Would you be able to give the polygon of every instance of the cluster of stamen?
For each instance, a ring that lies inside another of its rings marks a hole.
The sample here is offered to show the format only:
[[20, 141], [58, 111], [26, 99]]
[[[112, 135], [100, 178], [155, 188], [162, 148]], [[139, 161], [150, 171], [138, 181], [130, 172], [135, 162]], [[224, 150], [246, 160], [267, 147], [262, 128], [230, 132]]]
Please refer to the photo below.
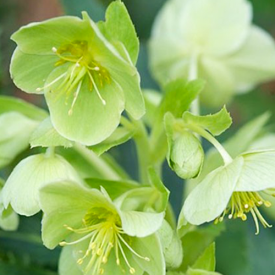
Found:
[[221, 215], [217, 219], [216, 217], [215, 223], [222, 222], [227, 214], [229, 219], [234, 219], [239, 218], [244, 221], [248, 220], [247, 219], [247, 213], [251, 213], [252, 216], [255, 223], [256, 229], [256, 234], [260, 233], [259, 232], [259, 221], [265, 227], [272, 227], [264, 218], [260, 212], [258, 208], [261, 206], [270, 207], [271, 203], [263, 198], [258, 192], [234, 192], [229, 203], [227, 207]]
[[84, 80], [84, 76], [88, 78], [90, 91], [95, 91], [103, 105], [106, 105], [106, 102], [103, 98], [100, 93], [100, 87], [103, 87], [105, 83], [110, 83], [111, 79], [109, 74], [107, 70], [98, 64], [93, 58], [91, 54], [91, 50], [87, 41], [75, 41], [71, 43], [63, 46], [59, 48], [53, 47], [52, 49], [53, 53], [57, 55], [60, 59], [55, 63], [55, 66], [61, 66], [67, 63], [71, 64], [70, 65], [67, 71], [56, 78], [45, 86], [41, 88], [37, 88], [37, 92], [41, 91], [48, 88], [51, 91], [53, 88], [61, 94], [66, 94], [66, 104], [71, 93], [73, 92], [73, 98], [70, 109], [68, 112], [69, 116], [73, 114], [73, 108], [76, 102]]
[[65, 224], [66, 229], [72, 232], [83, 236], [72, 242], [66, 242], [64, 241], [60, 243], [61, 246], [72, 245], [76, 245], [88, 239], [89, 240], [87, 249], [85, 252], [79, 251], [81, 255], [77, 262], [80, 266], [85, 262], [84, 274], [90, 274], [94, 275], [99, 274], [104, 274], [104, 266], [108, 261], [109, 256], [111, 252], [115, 253], [116, 260], [116, 264], [121, 267], [122, 272], [125, 273], [125, 271], [121, 265], [121, 260], [123, 260], [129, 269], [130, 274], [135, 274], [135, 268], [131, 266], [125, 252], [126, 249], [130, 251], [133, 255], [146, 261], [150, 261], [149, 258], [140, 255], [129, 245], [130, 238], [126, 236], [120, 225], [120, 220], [116, 213], [106, 212], [106, 210], [101, 208], [94, 208], [87, 213], [83, 220], [83, 226], [78, 229], [74, 229]]

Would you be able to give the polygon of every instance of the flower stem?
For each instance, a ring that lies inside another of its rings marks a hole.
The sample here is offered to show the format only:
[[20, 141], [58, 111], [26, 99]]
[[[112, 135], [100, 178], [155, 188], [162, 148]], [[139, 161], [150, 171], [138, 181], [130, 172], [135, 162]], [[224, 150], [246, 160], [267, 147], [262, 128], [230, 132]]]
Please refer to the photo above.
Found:
[[133, 138], [136, 144], [139, 168], [139, 178], [142, 183], [149, 183], [148, 166], [149, 168], [150, 162], [150, 149], [147, 131], [142, 121], [132, 121], [133, 123], [136, 127], [137, 131]]
[[96, 168], [99, 173], [102, 174], [105, 179], [114, 180], [120, 180], [121, 178], [119, 174], [106, 162], [101, 158], [95, 154], [92, 150], [90, 150], [84, 146], [79, 144], [75, 144], [74, 149], [82, 156], [95, 168]]
[[[188, 80], [191, 81], [197, 79], [198, 75], [198, 70], [197, 66], [198, 60], [197, 60], [198, 58], [197, 53], [194, 53], [191, 58], [190, 63], [189, 71], [188, 76]], [[200, 115], [200, 108], [199, 97], [198, 97], [192, 102], [191, 107], [191, 112], [195, 115]]]
[[221, 145], [217, 139], [216, 139], [209, 133], [205, 130], [199, 127], [192, 125], [188, 125], [187, 127], [191, 130], [195, 132], [210, 142], [217, 150], [220, 154], [223, 159], [225, 165], [228, 164], [232, 162], [232, 158], [222, 145]]

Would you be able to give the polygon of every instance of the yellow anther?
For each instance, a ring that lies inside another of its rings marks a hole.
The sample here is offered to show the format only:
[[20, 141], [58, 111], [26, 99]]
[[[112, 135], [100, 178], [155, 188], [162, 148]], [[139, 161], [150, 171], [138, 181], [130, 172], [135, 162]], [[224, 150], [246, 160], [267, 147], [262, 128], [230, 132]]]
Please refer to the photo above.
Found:
[[247, 217], [244, 213], [241, 217], [242, 220], [245, 221], [247, 220]]
[[84, 260], [81, 258], [77, 260], [77, 264], [82, 265]]
[[147, 257], [143, 258], [148, 262], [150, 262], [150, 258]]
[[63, 241], [58, 244], [61, 246], [66, 246], [67, 243]]
[[108, 259], [105, 255], [102, 260], [102, 263], [106, 264], [108, 260]]
[[57, 48], [56, 47], [52, 47], [52, 50], [55, 54], [57, 52]]
[[118, 259], [116, 259], [116, 263], [119, 267], [120, 263], [120, 260]]
[[228, 216], [229, 219], [232, 219], [233, 217], [232, 213], [231, 215], [230, 213]]
[[102, 268], [100, 268], [98, 273], [100, 274], [104, 274], [104, 269]]
[[264, 205], [267, 207], [271, 207], [272, 203], [271, 205], [271, 202], [267, 201], [264, 201]]
[[250, 207], [248, 206], [250, 205], [246, 204], [244, 205], [245, 209], [248, 209]]
[[96, 255], [97, 254], [99, 256], [101, 256], [103, 252], [101, 248], [97, 249]]
[[131, 274], [134, 274], [136, 272], [134, 268], [131, 267], [129, 271], [130, 271]]

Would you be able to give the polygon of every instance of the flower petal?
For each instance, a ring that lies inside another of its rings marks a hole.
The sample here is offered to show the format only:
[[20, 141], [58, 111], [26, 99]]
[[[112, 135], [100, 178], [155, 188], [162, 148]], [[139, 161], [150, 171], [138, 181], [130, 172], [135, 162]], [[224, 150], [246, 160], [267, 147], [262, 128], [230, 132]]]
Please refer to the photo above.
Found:
[[201, 183], [197, 185], [187, 198], [184, 204], [183, 209], [183, 213], [186, 218], [186, 220], [192, 224], [197, 225], [201, 224], [205, 222], [209, 222], [216, 218], [223, 212], [227, 205], [234, 190], [242, 168], [243, 162], [243, 158], [238, 158], [226, 166], [220, 167], [213, 171], [204, 178]]
[[42, 238], [45, 246], [51, 249], [58, 245], [60, 241], [64, 240], [71, 232], [63, 226], [67, 225], [73, 228], [78, 228], [82, 225], [82, 220], [88, 210], [94, 207], [101, 207], [109, 209], [112, 211], [116, 211], [112, 204], [107, 200], [101, 192], [95, 189], [87, 189], [74, 182], [67, 181], [64, 181], [48, 184], [40, 190], [39, 196], [42, 210], [45, 212], [42, 223]]
[[16, 86], [24, 91], [28, 93], [36, 93], [38, 94], [44, 92], [36, 89], [43, 87], [45, 81], [50, 73], [54, 68], [54, 63], [60, 59], [56, 56], [50, 55], [46, 55], [26, 54], [21, 51], [19, 47], [17, 47], [12, 57], [10, 69], [11, 76]]
[[256, 152], [246, 153], [242, 155], [244, 162], [240, 176], [236, 186], [235, 191], [259, 191], [264, 190], [268, 188], [275, 188], [275, 150], [268, 150]]
[[8, 179], [3, 189], [3, 202], [6, 209], [10, 203], [16, 213], [23, 215], [30, 216], [40, 211], [40, 205], [38, 196], [39, 190], [42, 186], [50, 182], [67, 179], [74, 180], [79, 180], [78, 175], [68, 162], [60, 156], [56, 155], [52, 156], [48, 156], [44, 154], [40, 154], [38, 155], [34, 155], [27, 158], [20, 162], [15, 168]]
[[189, 0], [185, 7], [183, 6], [182, 18], [180, 22], [178, 28], [182, 28], [184, 35], [184, 41], [190, 44], [190, 48], [194, 50], [195, 49], [206, 54], [221, 55], [231, 52], [239, 48], [242, 44], [247, 36], [248, 30], [251, 20], [252, 12], [250, 3], [244, 0], [218, 0], [220, 1], [212, 0], [199, 0], [195, 1]]
[[146, 212], [130, 211], [119, 211], [119, 212], [121, 219], [123, 231], [128, 235], [130, 236], [145, 237], [150, 235], [157, 231], [161, 226], [164, 217], [164, 213], [150, 213]]
[[83, 275], [83, 274], [73, 256], [73, 248], [69, 246], [67, 246], [62, 249], [59, 261], [58, 270], [60, 275]]
[[237, 89], [241, 92], [246, 91], [250, 88], [259, 83], [265, 81], [270, 80], [275, 77], [275, 44], [274, 40], [268, 33], [261, 29], [253, 25], [250, 29], [249, 35], [246, 40], [244, 44], [238, 51], [231, 55], [221, 60], [223, 62], [229, 67], [236, 82]]
[[[124, 100], [122, 92], [115, 82], [106, 83], [101, 87], [97, 87], [101, 96], [105, 100], [106, 104], [105, 106], [101, 100], [94, 87], [92, 91], [89, 88], [90, 83], [87, 75], [86, 75], [80, 87], [76, 98], [76, 91], [67, 92], [58, 90], [58, 86], [63, 80], [59, 80], [51, 90], [46, 92], [46, 100], [50, 110], [52, 124], [60, 134], [70, 140], [76, 141], [86, 145], [93, 145], [98, 143], [110, 136], [117, 127], [120, 121], [120, 117], [124, 107]], [[56, 68], [50, 76], [47, 82], [50, 82], [57, 78], [67, 70], [67, 66]]]

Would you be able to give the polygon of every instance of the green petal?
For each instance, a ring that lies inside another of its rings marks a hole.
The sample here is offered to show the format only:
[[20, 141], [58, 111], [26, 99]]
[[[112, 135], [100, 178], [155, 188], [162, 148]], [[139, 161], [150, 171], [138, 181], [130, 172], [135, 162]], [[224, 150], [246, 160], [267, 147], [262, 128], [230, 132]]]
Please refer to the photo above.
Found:
[[27, 158], [20, 162], [15, 168], [8, 179], [3, 190], [3, 196], [4, 204], [6, 209], [10, 203], [12, 207], [18, 214], [30, 216], [40, 211], [40, 204], [38, 196], [39, 189], [47, 183], [55, 181], [64, 180], [62, 179], [78, 180], [79, 178], [75, 171], [68, 162], [64, 160], [61, 156], [56, 155], [52, 156], [48, 156], [43, 154], [34, 155]]
[[98, 28], [94, 22], [90, 19], [86, 13], [83, 13], [83, 18], [92, 28], [94, 33], [94, 37], [92, 42], [94, 46], [95, 50], [95, 60], [109, 71], [111, 77], [121, 88], [124, 94], [125, 98], [125, 108], [131, 115], [134, 119], [138, 119], [145, 114], [145, 105], [143, 97], [140, 88], [140, 78], [136, 68], [123, 59], [119, 53], [104, 37], [100, 32]]
[[129, 211], [119, 211], [119, 212], [121, 219], [123, 231], [128, 235], [133, 236], [141, 237], [145, 237], [150, 235], [157, 231], [161, 226], [164, 218], [164, 213], [151, 213], [147, 212]]
[[243, 164], [242, 158], [237, 158], [231, 163], [226, 166], [220, 167], [213, 171], [204, 178], [194, 189], [187, 198], [184, 204], [183, 209], [183, 213], [187, 221], [192, 224], [197, 225], [214, 220], [217, 217], [224, 211], [228, 203], [237, 183]]
[[[189, 1], [182, 10], [182, 17], [178, 24], [179, 24], [178, 28], [183, 32], [183, 41], [186, 41], [191, 44], [190, 49], [196, 47], [202, 52], [207, 54], [220, 55], [229, 53], [239, 48], [242, 44], [247, 35], [249, 26], [251, 21], [252, 13], [251, 4], [246, 1], [240, 0], [230, 0], [232, 1], [222, 0], [218, 1], [212, 0], [199, 0], [195, 1]], [[179, 2], [182, 0], [176, 0]]]
[[270, 188], [275, 188], [275, 150], [267, 150], [263, 151], [256, 152], [246, 153], [240, 157], [243, 158], [244, 162], [240, 176], [234, 191], [257, 191], [264, 190]]
[[155, 234], [144, 238], [133, 238], [133, 242], [132, 242], [131, 246], [138, 254], [144, 256], [142, 257], [147, 257], [151, 260], [150, 261], [146, 261], [143, 259], [133, 256], [135, 260], [144, 271], [148, 273], [148, 275], [165, 275], [165, 260], [163, 254], [163, 253], [160, 242], [157, 236]]
[[209, 271], [215, 271], [216, 264], [215, 253], [215, 243], [212, 243], [212, 244], [208, 246], [202, 254], [196, 261], [192, 266], [193, 269], [201, 269]]
[[4, 114], [0, 115], [0, 127], [1, 131], [0, 142], [0, 168], [5, 166], [9, 164], [17, 155], [28, 148], [29, 144], [29, 140], [32, 133], [38, 124], [38, 121], [32, 120], [21, 114], [16, 112], [9, 112]]
[[68, 16], [64, 16], [58, 18], [50, 19], [43, 22], [36, 23], [32, 23], [19, 29], [18, 31], [13, 34], [11, 38], [15, 41], [22, 52], [30, 54], [45, 55], [46, 54], [54, 55], [52, 51], [52, 47], [58, 48], [75, 40], [79, 40], [80, 39], [84, 40], [88, 39], [92, 36], [92, 32], [87, 24], [83, 22], [80, 18], [76, 17]]
[[60, 275], [83, 275], [82, 271], [80, 270], [79, 266], [76, 262], [74, 257], [73, 256], [73, 248], [69, 246], [67, 246], [62, 249], [62, 250], [59, 261], [58, 270]]
[[105, 198], [101, 192], [95, 189], [87, 189], [74, 182], [64, 181], [51, 184], [48, 184], [40, 190], [40, 201], [43, 212], [45, 213], [42, 224], [42, 238], [46, 247], [52, 249], [58, 245], [60, 241], [64, 240], [71, 232], [64, 227], [65, 224], [73, 228], [78, 228], [82, 225], [82, 220], [88, 210], [94, 207], [102, 207], [112, 211], [116, 211], [113, 205]]
[[130, 17], [123, 2], [117, 1], [111, 3], [108, 7], [106, 11], [106, 22], [104, 23], [105, 31], [107, 31], [103, 34], [107, 35], [110, 41], [118, 41], [122, 42], [129, 54], [131, 58], [131, 63], [135, 64], [137, 60], [139, 48], [139, 43], [136, 32]]
[[21, 51], [19, 47], [17, 47], [14, 53], [11, 61], [10, 70], [11, 76], [16, 86], [24, 91], [28, 93], [37, 93], [39, 94], [43, 92], [43, 90], [36, 90], [43, 87], [45, 82], [51, 71], [55, 68], [54, 65], [59, 59], [59, 57], [51, 55], [45, 55], [27, 54]]
[[[106, 105], [104, 105], [94, 89], [90, 92], [89, 85], [89, 81], [86, 75], [82, 84], [74, 106], [73, 105], [74, 95], [75, 91], [70, 92], [68, 95], [60, 93], [62, 91], [57, 90], [58, 84], [45, 94], [47, 103], [49, 107], [53, 125], [60, 134], [66, 138], [75, 141], [88, 145], [94, 145], [109, 137], [119, 124], [121, 114], [124, 108], [124, 101], [122, 92], [118, 86], [113, 82], [106, 84], [100, 88], [99, 92], [106, 102]], [[55, 69], [46, 82], [50, 82], [55, 79], [67, 70], [66, 66]], [[69, 115], [70, 109], [73, 112]]]
[[236, 88], [241, 92], [246, 92], [254, 86], [259, 83], [273, 79], [275, 76], [275, 69], [274, 65], [275, 61], [275, 43], [273, 38], [268, 33], [261, 29], [253, 25], [250, 29], [249, 35], [246, 40], [244, 44], [238, 51], [231, 55], [222, 59], [222, 60], [230, 69], [233, 75], [236, 82]]
[[198, 73], [199, 77], [206, 80], [206, 84], [205, 89], [201, 94], [201, 99], [202, 103], [208, 106], [213, 107], [219, 107], [230, 101], [234, 91], [235, 87], [235, 80], [229, 68], [225, 64], [221, 62], [220, 58], [209, 57], [204, 56], [206, 57], [202, 57], [199, 63]]
[[204, 270], [200, 269], [195, 269], [189, 268], [186, 274], [187, 275], [221, 275], [220, 273], [209, 271]]

